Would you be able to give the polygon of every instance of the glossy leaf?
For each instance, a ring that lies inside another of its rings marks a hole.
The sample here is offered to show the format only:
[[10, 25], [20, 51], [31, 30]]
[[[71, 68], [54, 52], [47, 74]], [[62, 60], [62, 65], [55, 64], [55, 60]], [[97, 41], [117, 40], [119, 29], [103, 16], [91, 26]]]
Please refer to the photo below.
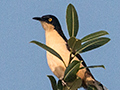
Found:
[[78, 90], [78, 88], [80, 88], [82, 84], [82, 79], [79, 77], [77, 77], [73, 82], [69, 82], [68, 81], [67, 86], [65, 86], [63, 90]]
[[92, 40], [104, 35], [107, 35], [109, 33], [105, 31], [99, 31], [88, 35], [81, 39], [81, 42], [91, 41]]
[[57, 90], [57, 88], [56, 81], [54, 77], [50, 75], [48, 75], [46, 76], [50, 79], [51, 85], [53, 89], [53, 90]]
[[88, 66], [88, 68], [99, 68], [100, 67], [105, 69], [105, 66], [103, 65], [96, 65], [92, 66]]
[[57, 90], [63, 90], [63, 88], [62, 81], [60, 79], [58, 82]]
[[44, 44], [37, 41], [32, 41], [29, 43], [33, 43], [41, 47], [46, 50], [60, 59], [64, 64], [66, 67], [65, 63], [60, 55], [54, 50], [48, 46]]
[[81, 87], [82, 83], [82, 82], [81, 78], [77, 77], [73, 83], [72, 87], [71, 85], [71, 90], [76, 90]]
[[73, 51], [74, 51], [80, 48], [81, 46], [81, 40], [74, 38], [76, 37], [71, 37], [68, 41], [68, 45], [72, 50]]
[[105, 44], [109, 41], [110, 41], [110, 39], [105, 37], [103, 37], [90, 41], [87, 42], [82, 45], [81, 46], [76, 53], [76, 54], [85, 52], [99, 47]]
[[73, 5], [71, 4], [69, 4], [66, 11], [66, 21], [69, 34], [70, 37], [76, 37], [78, 30], [79, 26], [78, 17], [77, 13]]
[[76, 73], [78, 72], [80, 65], [80, 61], [75, 61], [77, 60], [74, 61], [70, 64], [68, 66], [65, 71], [64, 80], [66, 82], [70, 82], [74, 81], [76, 77]]
[[92, 65], [94, 66], [82, 67], [78, 69], [90, 68], [100, 68], [100, 67], [105, 69], [105, 66], [103, 65]]
[[93, 86], [91, 86], [89, 85], [87, 89], [88, 90], [97, 90], [97, 88]]

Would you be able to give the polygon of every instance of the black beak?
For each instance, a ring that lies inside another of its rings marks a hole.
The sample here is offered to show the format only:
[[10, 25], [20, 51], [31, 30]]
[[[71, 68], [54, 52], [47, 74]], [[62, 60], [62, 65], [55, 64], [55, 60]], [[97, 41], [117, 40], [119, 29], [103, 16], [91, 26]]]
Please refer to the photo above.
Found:
[[37, 20], [42, 21], [42, 18], [40, 17], [33, 17], [33, 19]]

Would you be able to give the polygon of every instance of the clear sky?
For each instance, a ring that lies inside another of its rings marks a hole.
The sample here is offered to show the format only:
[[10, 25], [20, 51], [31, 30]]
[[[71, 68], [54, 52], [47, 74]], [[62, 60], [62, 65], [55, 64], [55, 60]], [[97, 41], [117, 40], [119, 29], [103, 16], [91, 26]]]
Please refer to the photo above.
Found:
[[40, 23], [32, 19], [32, 18], [36, 16], [40, 16], [48, 14], [52, 14], [56, 16], [59, 20], [61, 24], [63, 30], [68, 39], [69, 38], [66, 26], [66, 22], [65, 19], [67, 4], [72, 3], [75, 7], [77, 11], [79, 18], [80, 25], [79, 30], [79, 34], [78, 32], [77, 38], [81, 38], [91, 33], [102, 30], [106, 30], [109, 34], [108, 37], [111, 38], [111, 41], [105, 45], [97, 49], [82, 54], [82, 56], [88, 65], [101, 65], [101, 64], [105, 65], [106, 69], [99, 68], [95, 69], [91, 69], [91, 71], [96, 79], [103, 83], [109, 90], [119, 90], [120, 88], [120, 44], [120, 0], [55, 0], [1, 0], [0, 3], [0, 90], [51, 90], [51, 88], [49, 80], [46, 75], [53, 75], [49, 68], [47, 64], [46, 55], [46, 51], [41, 48], [33, 44], [29, 43], [32, 40], [36, 40], [45, 43], [45, 38], [44, 31]]

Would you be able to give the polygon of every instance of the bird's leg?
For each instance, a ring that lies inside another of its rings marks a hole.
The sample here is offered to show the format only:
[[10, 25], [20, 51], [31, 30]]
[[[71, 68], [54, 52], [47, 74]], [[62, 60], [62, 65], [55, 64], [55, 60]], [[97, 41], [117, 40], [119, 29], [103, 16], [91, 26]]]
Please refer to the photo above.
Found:
[[62, 84], [63, 86], [67, 86], [66, 82], [63, 80], [62, 79]]
[[62, 84], [64, 88], [67, 88], [64, 90], [71, 90], [71, 87], [67, 85], [67, 84], [62, 78]]

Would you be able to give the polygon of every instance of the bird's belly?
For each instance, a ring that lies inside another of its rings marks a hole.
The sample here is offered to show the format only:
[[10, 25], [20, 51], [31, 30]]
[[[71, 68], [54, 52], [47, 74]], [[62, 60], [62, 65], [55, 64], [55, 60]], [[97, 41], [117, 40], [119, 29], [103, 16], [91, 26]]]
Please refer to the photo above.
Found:
[[[53, 73], [60, 79], [62, 79], [63, 78], [66, 67], [65, 66], [61, 60], [55, 56], [48, 52], [47, 53], [47, 58], [48, 64]], [[64, 61], [67, 67], [67, 64], [68, 66], [70, 52], [68, 51], [66, 47], [61, 47], [61, 46], [57, 48], [56, 49], [54, 45], [54, 47], [55, 51], [59, 52], [57, 53], [60, 54], [60, 55]]]
[[[68, 65], [70, 56], [70, 52], [67, 48], [66, 43], [63, 39], [56, 31], [57, 30], [46, 30], [46, 45], [52, 48], [59, 54], [60, 54], [60, 55], [64, 61], [66, 65], [67, 67]], [[47, 58], [48, 64], [52, 72], [60, 79], [62, 79], [64, 77], [64, 73], [66, 68], [61, 60], [55, 56], [48, 52], [47, 53]], [[82, 80], [84, 78], [84, 74], [86, 71], [86, 69], [83, 69], [78, 72], [80, 74], [77, 76], [81, 77]], [[74, 59], [75, 60], [79, 60], [76, 56]], [[83, 67], [82, 63], [80, 66]]]
[[[47, 58], [48, 64], [51, 70], [59, 79], [63, 79], [65, 70], [66, 68], [61, 60], [55, 56], [48, 52], [47, 53]], [[70, 51], [67, 49], [65, 44], [61, 45], [62, 44], [55, 45], [57, 44], [53, 44], [50, 46], [53, 48], [54, 47], [54, 50], [57, 51], [58, 55], [59, 53], [60, 55], [64, 61], [66, 65], [67, 66], [68, 66], [70, 54]], [[83, 69], [79, 70], [79, 71], [77, 75], [82, 79], [84, 78], [84, 75], [86, 71], [86, 69]], [[76, 56], [74, 59], [75, 60], [79, 60]], [[80, 66], [81, 67], [83, 67], [82, 63]], [[54, 45], [53, 47], [52, 45], [53, 45]]]

